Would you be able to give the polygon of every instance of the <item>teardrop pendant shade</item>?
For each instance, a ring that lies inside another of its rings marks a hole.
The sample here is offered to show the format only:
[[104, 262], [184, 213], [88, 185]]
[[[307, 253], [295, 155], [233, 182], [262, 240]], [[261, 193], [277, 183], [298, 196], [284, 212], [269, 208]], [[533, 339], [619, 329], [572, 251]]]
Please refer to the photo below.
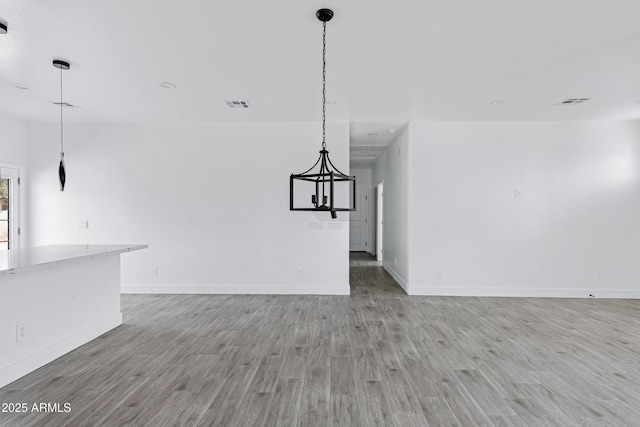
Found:
[[64, 158], [62, 155], [60, 160], [58, 173], [59, 175], [60, 191], [63, 192], [64, 190], [66, 179], [66, 174], [64, 162]]

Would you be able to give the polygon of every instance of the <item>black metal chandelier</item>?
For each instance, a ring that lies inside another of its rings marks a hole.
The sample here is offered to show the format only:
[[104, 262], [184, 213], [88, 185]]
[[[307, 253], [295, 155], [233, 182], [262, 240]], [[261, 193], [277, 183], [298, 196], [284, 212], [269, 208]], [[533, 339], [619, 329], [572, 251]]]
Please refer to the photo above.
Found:
[[[321, 9], [316, 12], [317, 17], [323, 24], [323, 50], [322, 55], [323, 59], [322, 86], [322, 149], [319, 158], [313, 166], [301, 174], [290, 174], [290, 211], [326, 211], [331, 213], [331, 217], [335, 219], [338, 211], [355, 211], [355, 194], [356, 178], [343, 173], [334, 166], [329, 157], [329, 152], [326, 148], [326, 23], [335, 15], [331, 9]], [[310, 203], [302, 206], [297, 206], [294, 201], [294, 195], [304, 193], [306, 201], [311, 192]], [[346, 199], [349, 207], [340, 207], [337, 198]], [[342, 189], [342, 193], [336, 191], [338, 187]], [[296, 192], [296, 182], [300, 188]]]
[[64, 160], [64, 139], [63, 111], [65, 104], [63, 101], [63, 82], [62, 75], [63, 70], [69, 70], [71, 65], [67, 62], [62, 60], [54, 60], [52, 65], [60, 70], [60, 100], [59, 104], [60, 108], [60, 141], [61, 145], [60, 160], [58, 170], [58, 174], [60, 187], [60, 191], [63, 192], [65, 187], [66, 179], [66, 170]]

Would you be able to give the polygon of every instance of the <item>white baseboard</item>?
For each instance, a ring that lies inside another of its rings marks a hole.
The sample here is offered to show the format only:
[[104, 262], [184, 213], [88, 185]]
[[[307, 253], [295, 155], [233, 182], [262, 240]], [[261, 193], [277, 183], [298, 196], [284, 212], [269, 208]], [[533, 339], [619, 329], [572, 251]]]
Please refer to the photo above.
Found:
[[147, 284], [121, 285], [121, 292], [124, 294], [267, 294], [290, 295], [350, 295], [350, 290], [349, 283], [343, 284], [319, 285], [297, 285], [293, 284], [283, 285], [221, 285], [217, 284], [201, 285], [179, 285], [175, 284], [167, 285], [153, 285]]
[[383, 263], [383, 267], [392, 277], [408, 294], [408, 285], [406, 281], [388, 264], [387, 263]]
[[83, 345], [105, 333], [115, 328], [123, 323], [123, 319], [122, 312], [108, 318], [94, 325], [56, 343], [50, 346], [40, 350], [10, 365], [0, 368], [0, 387], [3, 387], [49, 363], [69, 352]]
[[628, 289], [590, 289], [586, 288], [582, 289], [576, 288], [486, 288], [464, 287], [440, 287], [412, 285], [410, 289], [409, 295], [424, 296], [458, 296], [481, 297], [538, 297], [561, 298], [593, 298], [589, 295], [593, 295], [596, 298], [634, 299], [640, 299], [640, 290]]

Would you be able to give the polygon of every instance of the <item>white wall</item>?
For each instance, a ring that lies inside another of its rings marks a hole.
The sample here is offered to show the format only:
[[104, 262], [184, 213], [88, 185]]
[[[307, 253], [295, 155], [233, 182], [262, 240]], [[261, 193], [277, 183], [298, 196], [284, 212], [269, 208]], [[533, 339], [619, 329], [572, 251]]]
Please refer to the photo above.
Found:
[[406, 291], [408, 289], [409, 275], [409, 236], [408, 232], [409, 216], [409, 140], [410, 126], [404, 129], [389, 146], [381, 157], [376, 162], [373, 169], [373, 186], [384, 181], [384, 194], [383, 217], [384, 221], [383, 236], [383, 266]]
[[27, 145], [26, 138], [27, 136], [25, 123], [17, 120], [0, 117], [0, 163], [18, 165], [22, 167], [26, 167], [26, 155]]
[[367, 252], [371, 253], [375, 253], [375, 226], [374, 228], [375, 220], [375, 208], [374, 204], [375, 198], [375, 194], [372, 183], [372, 168], [366, 169], [350, 169], [350, 175], [356, 176], [356, 182], [357, 190], [366, 190], [368, 195], [367, 206], [367, 211], [368, 225], [367, 230], [368, 234], [367, 238], [368, 242], [367, 248]]
[[[306, 170], [316, 161], [320, 147], [320, 128], [318, 124], [187, 124], [179, 125], [65, 125], [65, 159], [67, 167], [67, 187], [62, 194], [57, 187], [58, 146], [51, 142], [57, 126], [33, 125], [28, 128], [28, 159], [31, 184], [29, 222], [33, 231], [31, 245], [61, 243], [147, 243], [150, 249], [126, 257], [122, 263], [123, 290], [133, 292], [291, 293], [348, 294], [348, 213], [338, 213], [338, 221], [332, 221], [329, 213], [289, 212], [289, 174]], [[328, 141], [334, 163], [339, 167], [348, 162], [348, 127], [346, 123], [333, 123], [328, 126]], [[77, 221], [89, 221], [89, 229], [77, 229]], [[159, 276], [153, 277], [152, 270], [157, 267]], [[298, 269], [303, 269], [303, 277], [298, 277]]]
[[640, 261], [640, 124], [636, 122], [498, 123], [437, 123], [416, 122], [411, 125], [410, 294], [587, 297], [590, 293], [598, 297], [640, 297]]
[[13, 167], [17, 167], [20, 171], [22, 184], [20, 190], [20, 225], [21, 231], [20, 242], [20, 246], [24, 246], [29, 232], [28, 227], [26, 227], [26, 210], [27, 206], [26, 199], [27, 193], [25, 190], [27, 183], [24, 179], [27, 169], [27, 126], [24, 122], [13, 119], [0, 117], [0, 166]]

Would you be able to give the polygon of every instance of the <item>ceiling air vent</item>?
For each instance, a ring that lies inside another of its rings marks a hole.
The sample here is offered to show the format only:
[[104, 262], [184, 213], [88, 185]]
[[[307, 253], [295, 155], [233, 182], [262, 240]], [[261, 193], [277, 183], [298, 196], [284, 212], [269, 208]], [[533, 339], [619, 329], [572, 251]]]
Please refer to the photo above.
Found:
[[226, 101], [227, 106], [231, 108], [243, 108], [248, 109], [246, 108], [251, 108], [251, 106], [248, 101]]
[[556, 106], [569, 105], [576, 105], [581, 104], [589, 100], [591, 98], [568, 98], [566, 99], [561, 101], [555, 104]]
[[77, 105], [66, 102], [63, 102], [49, 101], [53, 104], [57, 106], [62, 106], [66, 108], [75, 109], [80, 109], [83, 108]]

